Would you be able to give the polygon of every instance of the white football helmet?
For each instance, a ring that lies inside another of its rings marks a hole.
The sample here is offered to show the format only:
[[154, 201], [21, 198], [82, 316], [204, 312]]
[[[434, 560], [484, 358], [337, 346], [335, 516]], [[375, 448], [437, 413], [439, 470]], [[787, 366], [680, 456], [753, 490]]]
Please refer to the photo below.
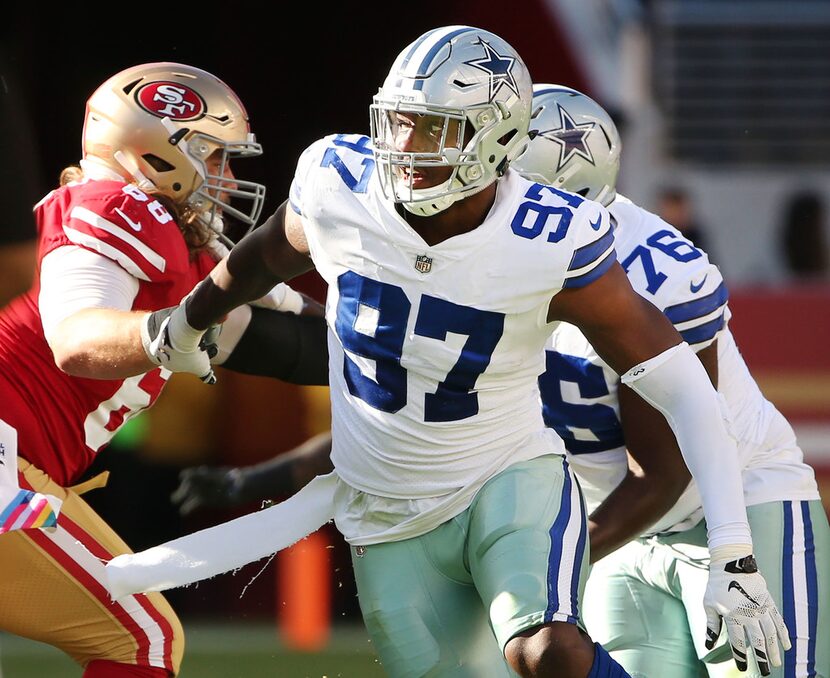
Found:
[[[404, 205], [407, 210], [417, 215], [428, 216], [444, 210], [453, 203], [485, 188], [505, 172], [510, 161], [525, 148], [531, 108], [532, 86], [526, 65], [516, 51], [500, 37], [487, 31], [467, 26], [447, 26], [429, 31], [413, 42], [399, 54], [370, 108], [370, 118], [375, 160], [384, 196]], [[394, 116], [396, 112], [433, 116], [444, 123], [435, 126], [436, 149], [426, 152], [402, 152], [394, 145]], [[453, 168], [449, 179], [434, 188], [415, 189], [412, 185], [413, 168], [447, 166]]]
[[573, 89], [559, 85], [537, 84], [533, 86], [533, 109], [531, 117], [531, 142], [523, 155], [515, 160], [513, 167], [528, 179], [562, 188], [608, 206], [616, 196], [615, 187], [620, 164], [621, 140], [615, 124], [609, 114], [591, 98]]
[[[84, 161], [102, 164], [145, 189], [154, 189], [170, 198], [180, 207], [189, 207], [204, 224], [221, 233], [223, 215], [230, 215], [252, 229], [260, 216], [266, 188], [258, 183], [224, 176], [227, 163], [234, 158], [259, 156], [263, 152], [250, 130], [247, 112], [236, 94], [220, 79], [198, 68], [177, 63], [159, 62], [134, 66], [111, 77], [94, 92], [87, 102], [82, 141]], [[222, 154], [218, 170], [209, 174], [205, 160], [218, 150]], [[231, 205], [229, 201], [247, 201], [244, 209]]]

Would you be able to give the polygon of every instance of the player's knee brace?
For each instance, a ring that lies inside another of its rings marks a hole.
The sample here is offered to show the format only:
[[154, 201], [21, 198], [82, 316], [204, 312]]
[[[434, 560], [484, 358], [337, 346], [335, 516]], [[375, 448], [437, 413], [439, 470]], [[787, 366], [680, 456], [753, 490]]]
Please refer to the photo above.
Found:
[[615, 661], [599, 643], [594, 643], [595, 650], [594, 661], [591, 670], [586, 678], [632, 678], [620, 664]]

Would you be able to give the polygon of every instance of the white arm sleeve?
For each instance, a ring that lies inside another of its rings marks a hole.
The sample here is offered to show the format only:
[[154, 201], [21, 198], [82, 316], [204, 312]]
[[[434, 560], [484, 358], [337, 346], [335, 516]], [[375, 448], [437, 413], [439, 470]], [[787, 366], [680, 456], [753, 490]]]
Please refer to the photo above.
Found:
[[720, 398], [713, 387], [704, 367], [689, 346], [684, 342], [634, 367], [621, 377], [622, 382], [632, 388], [645, 400], [665, 416], [676, 437], [686, 463], [699, 489], [707, 522], [709, 547], [743, 544], [751, 546], [752, 542], [744, 503], [741, 472], [736, 444], [727, 429]]
[[45, 336], [48, 342], [54, 331], [63, 320], [82, 310], [90, 308], [105, 308], [130, 311], [139, 289], [139, 281], [113, 260], [84, 248], [70, 245], [60, 247], [48, 253], [41, 262], [40, 279], [40, 289], [38, 304]]

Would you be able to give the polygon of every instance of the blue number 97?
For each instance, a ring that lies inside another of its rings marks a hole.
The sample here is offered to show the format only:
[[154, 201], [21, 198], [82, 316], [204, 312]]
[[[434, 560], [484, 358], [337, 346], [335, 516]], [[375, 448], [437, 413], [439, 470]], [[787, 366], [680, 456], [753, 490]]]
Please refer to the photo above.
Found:
[[345, 355], [344, 374], [350, 393], [377, 409], [386, 412], [396, 412], [407, 403], [406, 370], [400, 365], [400, 361], [408, 316], [411, 305], [403, 290], [399, 287], [371, 280], [349, 270], [338, 278], [339, 301], [335, 328], [345, 350], [355, 354], [375, 361], [376, 371], [374, 380], [362, 374], [358, 366], [349, 356]]
[[[394, 414], [407, 403], [407, 374], [401, 360], [411, 304], [403, 290], [397, 286], [369, 279], [349, 270], [338, 278], [339, 299], [335, 328], [345, 350], [344, 376], [351, 394], [378, 410]], [[433, 393], [424, 394], [424, 421], [455, 421], [476, 415], [479, 410], [478, 395], [475, 389], [478, 378], [488, 368], [493, 353], [503, 333], [505, 314], [468, 307], [427, 295], [422, 295], [414, 329], [415, 335], [446, 342], [448, 333], [468, 335], [457, 360]], [[374, 379], [364, 374], [348, 353], [374, 361]]]

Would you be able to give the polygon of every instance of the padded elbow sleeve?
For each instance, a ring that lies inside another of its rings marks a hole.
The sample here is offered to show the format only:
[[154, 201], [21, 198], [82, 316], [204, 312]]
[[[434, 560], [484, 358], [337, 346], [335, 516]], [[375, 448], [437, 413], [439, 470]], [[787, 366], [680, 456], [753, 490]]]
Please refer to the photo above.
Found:
[[222, 366], [230, 370], [251, 375], [273, 377], [291, 383], [302, 385], [328, 385], [327, 327], [323, 317], [305, 316], [253, 307], [251, 319], [247, 329], [230, 355]]

